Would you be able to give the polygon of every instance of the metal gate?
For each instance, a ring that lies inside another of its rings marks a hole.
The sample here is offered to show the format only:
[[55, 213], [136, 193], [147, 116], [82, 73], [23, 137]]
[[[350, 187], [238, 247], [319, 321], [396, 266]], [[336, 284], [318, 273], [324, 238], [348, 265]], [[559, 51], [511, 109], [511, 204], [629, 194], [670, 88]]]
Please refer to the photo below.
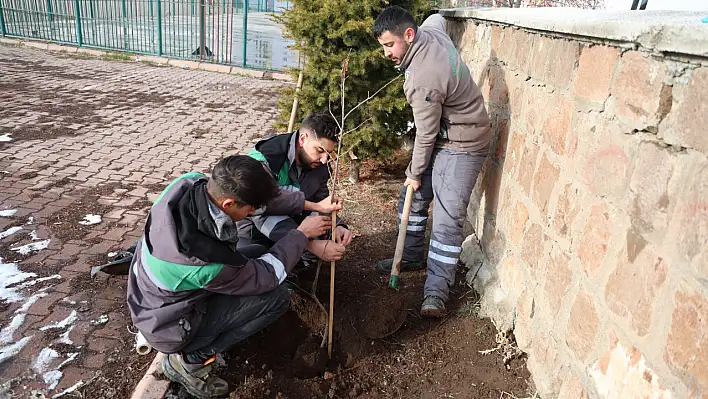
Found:
[[280, 70], [289, 66], [296, 66], [298, 62], [298, 53], [288, 47], [294, 43], [283, 37], [281, 26], [271, 20], [272, 15], [290, 7], [290, 1], [266, 0], [0, 0], [0, 35], [45, 40], [95, 48], [149, 54], [174, 58], [195, 59], [210, 62], [254, 68]]

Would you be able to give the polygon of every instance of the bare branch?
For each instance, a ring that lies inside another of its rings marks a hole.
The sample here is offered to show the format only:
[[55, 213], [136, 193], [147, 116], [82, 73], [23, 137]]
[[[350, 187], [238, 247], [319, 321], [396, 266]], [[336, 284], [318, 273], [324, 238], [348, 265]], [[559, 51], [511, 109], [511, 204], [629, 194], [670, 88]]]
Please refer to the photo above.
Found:
[[395, 81], [399, 79], [402, 75], [397, 75], [396, 77], [391, 80], [379, 89], [372, 95], [370, 95], [365, 99], [358, 104], [353, 108], [344, 116], [343, 115], [343, 120], [345, 120], [351, 113], [362, 105], [370, 100], [374, 97], [385, 88]]
[[371, 121], [372, 118], [368, 118], [368, 119], [362, 122], [357, 126], [356, 127], [345, 132], [344, 135], [348, 134], [358, 129], [363, 125], [368, 122]]
[[329, 112], [332, 117], [335, 121], [337, 125], [341, 132], [342, 128], [343, 129], [336, 117], [334, 115], [331, 109], [331, 100], [328, 104]]

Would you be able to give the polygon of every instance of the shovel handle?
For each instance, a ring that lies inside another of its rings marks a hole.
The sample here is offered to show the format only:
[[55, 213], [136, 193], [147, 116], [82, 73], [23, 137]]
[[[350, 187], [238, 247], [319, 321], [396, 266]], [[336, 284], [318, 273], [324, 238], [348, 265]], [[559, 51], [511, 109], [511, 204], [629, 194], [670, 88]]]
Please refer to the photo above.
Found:
[[[396, 246], [391, 273], [391, 281], [395, 280], [396, 285], [397, 285], [401, 265], [404, 246], [408, 223], [414, 190], [412, 185], [408, 185], [407, 187], [404, 205], [401, 218]], [[398, 287], [391, 287], [394, 288]]]

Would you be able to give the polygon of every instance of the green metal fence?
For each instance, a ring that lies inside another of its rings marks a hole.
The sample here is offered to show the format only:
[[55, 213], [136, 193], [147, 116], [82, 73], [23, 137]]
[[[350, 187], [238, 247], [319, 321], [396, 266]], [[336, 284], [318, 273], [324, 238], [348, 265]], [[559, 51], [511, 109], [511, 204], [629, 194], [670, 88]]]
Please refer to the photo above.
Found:
[[283, 37], [281, 27], [271, 20], [271, 15], [290, 7], [290, 1], [262, 0], [0, 0], [0, 35], [29, 38], [103, 49], [149, 54], [266, 69], [280, 69], [298, 64], [297, 52], [288, 48], [293, 43]]

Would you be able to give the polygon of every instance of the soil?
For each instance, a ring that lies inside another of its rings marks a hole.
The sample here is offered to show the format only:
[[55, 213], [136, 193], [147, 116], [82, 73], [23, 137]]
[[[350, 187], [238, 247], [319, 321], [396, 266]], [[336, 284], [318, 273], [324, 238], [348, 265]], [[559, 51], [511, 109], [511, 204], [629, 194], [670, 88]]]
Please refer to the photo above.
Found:
[[[336, 265], [333, 353], [332, 359], [327, 359], [326, 346], [320, 347], [326, 334], [327, 310], [329, 306], [330, 264], [322, 264], [317, 287], [318, 304], [310, 294], [315, 274], [315, 269], [299, 273], [289, 310], [272, 325], [233, 348], [222, 367], [216, 368], [217, 374], [228, 381], [232, 390], [230, 398], [383, 398], [396, 397], [419, 398], [484, 398], [497, 399], [505, 392], [520, 398], [532, 395], [524, 355], [515, 349], [512, 335], [500, 340], [491, 320], [477, 318], [478, 299], [462, 278], [464, 270], [460, 270], [448, 304], [449, 316], [439, 320], [424, 319], [419, 314], [426, 271], [402, 272], [398, 293], [388, 288], [388, 275], [377, 274], [373, 267], [376, 260], [392, 257], [396, 239], [396, 208], [407, 157], [399, 152], [392, 161], [362, 163], [360, 181], [357, 185], [345, 184], [338, 191], [346, 200], [342, 216], [356, 237], [348, 249], [348, 255]], [[390, 336], [380, 339], [367, 338], [388, 329], [402, 316], [406, 319], [401, 328]], [[173, 383], [167, 398], [189, 397]], [[479, 353], [497, 348], [487, 354]]]
[[[71, 205], [53, 214], [48, 218], [47, 223], [52, 232], [53, 236], [61, 240], [69, 240], [84, 237], [91, 229], [91, 225], [84, 225], [79, 223], [89, 214], [100, 215], [104, 215], [113, 209], [111, 206], [102, 204], [97, 200], [104, 197], [115, 196], [115, 189], [130, 190], [135, 187], [118, 183], [107, 183], [85, 191], [78, 190], [67, 194], [78, 197]], [[102, 220], [103, 226], [114, 227]]]
[[356, 318], [352, 320], [352, 324], [360, 326], [361, 331], [366, 337], [376, 339], [384, 338], [389, 335], [396, 332], [407, 318], [408, 310], [410, 306], [404, 293], [391, 289], [382, 289], [378, 287], [372, 287], [372, 293], [376, 291], [376, 295], [368, 295], [363, 298], [371, 298], [367, 301], [360, 302]]

